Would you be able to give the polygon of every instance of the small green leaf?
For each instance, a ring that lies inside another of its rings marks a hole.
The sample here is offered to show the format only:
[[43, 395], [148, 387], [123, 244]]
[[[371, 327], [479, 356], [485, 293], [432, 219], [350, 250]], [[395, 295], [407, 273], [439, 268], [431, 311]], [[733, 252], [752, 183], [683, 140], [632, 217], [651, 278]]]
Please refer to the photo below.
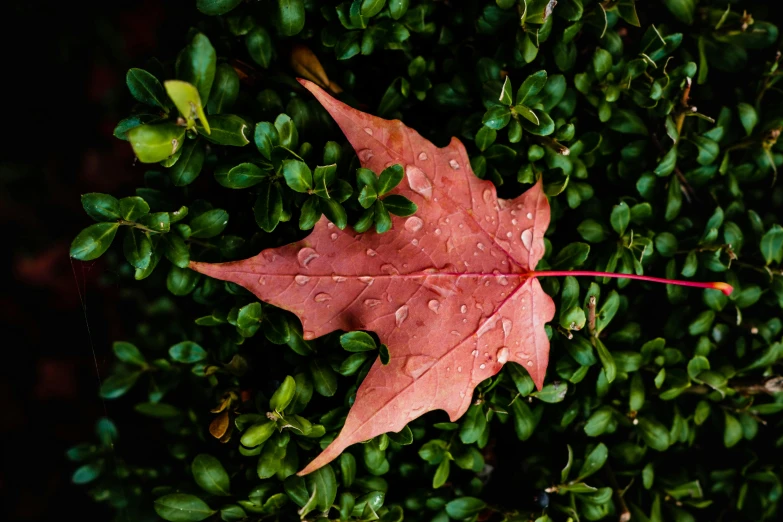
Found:
[[206, 492], [214, 495], [223, 496], [229, 496], [230, 480], [228, 474], [219, 460], [213, 456], [208, 454], [199, 454], [194, 459], [191, 465], [191, 469], [195, 482]]
[[775, 223], [762, 237], [760, 243], [760, 248], [767, 265], [770, 265], [772, 262], [779, 263], [783, 262], [783, 227]]
[[172, 360], [183, 363], [190, 364], [201, 361], [207, 357], [207, 352], [199, 344], [189, 341], [183, 341], [172, 346], [169, 350], [169, 354]]
[[158, 163], [176, 153], [183, 144], [185, 133], [185, 127], [170, 123], [141, 125], [130, 129], [127, 133], [128, 139], [137, 158], [143, 163]]
[[610, 219], [611, 224], [613, 228], [619, 235], [623, 235], [630, 221], [631, 214], [630, 209], [624, 201], [613, 207]]
[[76, 259], [84, 261], [88, 261], [96, 259], [102, 255], [110, 246], [120, 225], [116, 223], [96, 223], [82, 230], [73, 241], [70, 248], [70, 256]]
[[113, 351], [118, 359], [123, 362], [140, 366], [146, 365], [146, 360], [143, 355], [135, 345], [127, 342], [118, 341], [113, 344]]
[[137, 101], [167, 111], [168, 106], [166, 94], [159, 80], [147, 71], [136, 68], [130, 68], [126, 75], [126, 83], [131, 94]]
[[109, 399], [115, 399], [125, 394], [135, 383], [140, 376], [142, 372], [135, 372], [124, 374], [114, 374], [105, 379], [101, 384], [99, 393], [102, 398]]
[[198, 10], [207, 15], [212, 16], [222, 15], [228, 13], [240, 4], [243, 0], [196, 0], [196, 6]]
[[311, 359], [309, 367], [313, 381], [315, 391], [322, 396], [329, 397], [333, 396], [337, 389], [337, 376], [333, 369], [321, 359]]
[[459, 436], [463, 443], [467, 444], [471, 444], [479, 440], [486, 427], [487, 421], [483, 406], [478, 404], [475, 404], [470, 406], [462, 421]]
[[154, 502], [154, 508], [156, 513], [165, 520], [172, 522], [196, 522], [204, 520], [217, 512], [211, 509], [204, 501], [193, 495], [181, 493], [173, 493], [157, 498]]
[[232, 108], [239, 94], [240, 82], [239, 77], [233, 67], [227, 63], [222, 63], [217, 66], [215, 79], [207, 107], [208, 114], [217, 114], [228, 111]]
[[220, 145], [240, 147], [244, 146], [250, 143], [250, 138], [253, 128], [252, 124], [237, 115], [227, 114], [217, 114], [210, 117], [210, 133], [205, 134], [205, 130], [201, 123], [197, 121], [196, 128], [203, 138], [213, 143]]
[[276, 422], [271, 420], [266, 420], [251, 426], [245, 430], [240, 439], [240, 443], [247, 448], [252, 448], [261, 445], [269, 439], [276, 430]]
[[304, 162], [297, 160], [284, 160], [282, 164], [282, 171], [288, 186], [295, 191], [299, 192], [306, 193], [312, 189], [313, 183], [312, 173], [310, 169]]
[[89, 193], [81, 196], [81, 202], [85, 211], [90, 217], [99, 222], [114, 221], [122, 218], [118, 200], [111, 195], [98, 193]]
[[262, 183], [253, 208], [256, 222], [260, 228], [267, 232], [272, 232], [281, 220], [283, 213], [283, 206], [282, 195], [279, 187], [276, 183], [269, 182]]
[[275, 13], [275, 25], [280, 33], [284, 36], [293, 36], [301, 32], [304, 27], [305, 21], [305, 9], [304, 0], [277, 0], [277, 9]]
[[361, 206], [366, 209], [370, 208], [374, 204], [377, 199], [377, 193], [373, 184], [367, 184], [362, 187], [358, 197], [358, 201]]
[[202, 102], [196, 87], [186, 82], [177, 80], [170, 80], [165, 82], [165, 88], [170, 98], [181, 114], [187, 122], [187, 128], [190, 129], [195, 126], [195, 119], [198, 118], [203, 126], [207, 134], [210, 134], [210, 128], [203, 109]]
[[265, 69], [269, 68], [272, 60], [273, 52], [273, 42], [267, 30], [261, 25], [256, 25], [254, 29], [247, 33], [245, 40], [246, 47], [251, 58], [259, 65]]
[[747, 136], [751, 135], [758, 121], [758, 116], [753, 106], [746, 103], [741, 103], [737, 106], [739, 117]]
[[291, 402], [293, 400], [296, 389], [296, 382], [292, 376], [287, 376], [275, 392], [270, 400], [270, 408], [275, 411], [282, 412]]
[[187, 82], [196, 87], [200, 100], [209, 101], [210, 94], [216, 71], [216, 53], [208, 38], [201, 33], [197, 33], [191, 42], [178, 56], [175, 64], [177, 79]]
[[201, 140], [186, 140], [178, 160], [169, 170], [172, 181], [174, 185], [179, 187], [188, 185], [193, 182], [201, 172], [206, 156], [205, 146]]
[[586, 261], [589, 254], [590, 248], [589, 244], [576, 242], [568, 245], [561, 250], [554, 259], [552, 263], [552, 268], [555, 270], [568, 270], [580, 266]]
[[401, 164], [395, 164], [384, 169], [381, 173], [376, 183], [376, 188], [379, 196], [385, 195], [399, 184], [403, 177], [403, 169]]
[[220, 209], [212, 209], [202, 213], [190, 221], [191, 237], [198, 238], [210, 238], [221, 234], [227, 225], [229, 217], [228, 213], [224, 210]]
[[350, 352], [363, 352], [375, 350], [377, 346], [375, 342], [371, 336], [365, 332], [361, 331], [354, 331], [341, 335], [340, 340], [341, 347]]
[[517, 91], [515, 103], [517, 105], [524, 105], [527, 100], [537, 95], [542, 90], [546, 83], [547, 79], [547, 74], [545, 70], [540, 70], [527, 77]]
[[608, 449], [603, 443], [599, 443], [585, 458], [585, 460], [574, 482], [579, 482], [590, 476], [602, 468], [608, 457]]
[[452, 518], [458, 520], [464, 520], [474, 516], [486, 508], [486, 503], [480, 499], [472, 497], [461, 497], [447, 503], [445, 507], [446, 513]]
[[401, 217], [405, 217], [413, 215], [418, 209], [417, 205], [404, 196], [395, 194], [388, 196], [383, 200], [383, 204], [388, 212]]
[[225, 187], [235, 189], [245, 189], [256, 185], [268, 178], [269, 172], [264, 170], [252, 163], [241, 163], [233, 167], [223, 166], [216, 169], [214, 175], [219, 184]]

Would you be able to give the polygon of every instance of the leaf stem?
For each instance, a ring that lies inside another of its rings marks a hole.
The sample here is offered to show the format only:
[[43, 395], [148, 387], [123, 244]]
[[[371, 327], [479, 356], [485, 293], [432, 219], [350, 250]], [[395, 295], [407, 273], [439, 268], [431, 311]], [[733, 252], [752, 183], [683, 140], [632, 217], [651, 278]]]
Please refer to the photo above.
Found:
[[590, 271], [534, 271], [528, 274], [531, 277], [554, 277], [577, 276], [600, 277], [606, 277], [620, 279], [632, 279], [660, 283], [719, 290], [728, 296], [732, 293], [733, 287], [727, 283], [723, 282], [701, 282], [674, 280], [650, 276], [630, 274]]

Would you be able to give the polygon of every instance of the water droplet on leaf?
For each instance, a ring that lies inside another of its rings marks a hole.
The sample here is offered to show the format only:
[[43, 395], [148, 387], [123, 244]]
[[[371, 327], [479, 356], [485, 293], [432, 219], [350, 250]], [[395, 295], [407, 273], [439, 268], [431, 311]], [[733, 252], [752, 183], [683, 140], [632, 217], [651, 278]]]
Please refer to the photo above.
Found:
[[306, 247], [299, 250], [297, 257], [299, 263], [302, 267], [306, 268], [308, 264], [316, 258], [320, 257], [314, 249]]

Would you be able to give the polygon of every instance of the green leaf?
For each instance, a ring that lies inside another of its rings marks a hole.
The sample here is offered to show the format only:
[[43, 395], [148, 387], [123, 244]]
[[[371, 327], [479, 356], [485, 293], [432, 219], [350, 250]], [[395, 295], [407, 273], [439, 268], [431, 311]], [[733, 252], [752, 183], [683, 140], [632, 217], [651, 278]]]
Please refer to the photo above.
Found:
[[435, 473], [433, 477], [432, 486], [434, 489], [438, 489], [446, 483], [450, 474], [450, 459], [443, 459], [438, 466]]
[[368, 18], [374, 16], [380, 12], [384, 7], [386, 3], [386, 0], [362, 0], [361, 7], [360, 11], [362, 16]]
[[203, 126], [207, 134], [210, 134], [210, 128], [203, 109], [202, 102], [196, 87], [187, 82], [176, 80], [170, 80], [165, 82], [165, 89], [171, 99], [187, 123], [187, 128], [190, 129], [195, 126], [195, 119], [198, 118]]
[[177, 79], [193, 84], [198, 92], [200, 100], [208, 102], [216, 71], [216, 53], [208, 38], [201, 33], [197, 33], [191, 42], [178, 56], [175, 64]]
[[279, 32], [284, 36], [293, 36], [301, 32], [304, 27], [305, 21], [305, 11], [304, 0], [277, 0], [277, 9], [275, 15], [275, 25]]
[[186, 243], [181, 237], [175, 234], [168, 234], [163, 238], [164, 246], [164, 253], [167, 259], [179, 268], [186, 268], [189, 266], [190, 258], [190, 253]]
[[371, 207], [377, 199], [377, 193], [374, 184], [365, 184], [361, 189], [360, 193], [358, 197], [358, 201], [361, 206], [366, 209]]
[[169, 354], [172, 360], [183, 363], [190, 364], [201, 361], [207, 357], [207, 352], [199, 344], [189, 341], [183, 341], [172, 346], [169, 350]]
[[197, 178], [201, 171], [206, 157], [206, 153], [204, 145], [200, 140], [187, 140], [182, 149], [179, 159], [169, 170], [172, 181], [174, 185], [179, 187], [188, 185], [193, 182]]
[[254, 141], [256, 146], [259, 151], [266, 159], [271, 161], [274, 148], [280, 144], [280, 137], [277, 128], [269, 122], [259, 122], [256, 126], [254, 134]]
[[504, 128], [509, 122], [512, 114], [510, 108], [505, 106], [494, 106], [487, 110], [482, 119], [482, 123], [487, 127], [496, 130]]
[[542, 90], [547, 80], [547, 74], [545, 70], [541, 70], [528, 76], [521, 85], [517, 91], [515, 105], [524, 105], [528, 98], [535, 96]]
[[152, 243], [147, 233], [135, 228], [127, 228], [123, 243], [123, 250], [125, 257], [129, 263], [138, 269], [144, 269], [148, 267], [151, 261], [153, 249]]
[[394, 20], [399, 20], [408, 11], [409, 5], [410, 0], [388, 0], [388, 3], [391, 16]]
[[612, 116], [607, 125], [611, 129], [623, 134], [637, 134], [646, 136], [648, 132], [646, 125], [639, 115], [634, 112], [622, 109], [614, 109], [612, 112]]
[[154, 502], [154, 508], [156, 513], [165, 520], [172, 522], [196, 522], [204, 520], [217, 512], [211, 509], [204, 501], [193, 495], [181, 493], [173, 493], [157, 498]]
[[446, 513], [452, 518], [458, 520], [464, 520], [474, 516], [486, 508], [486, 503], [480, 499], [473, 497], [461, 497], [447, 503], [445, 507]]
[[577, 477], [573, 482], [579, 482], [592, 475], [602, 468], [608, 457], [608, 449], [603, 443], [599, 443], [589, 454], [587, 454]]
[[413, 215], [418, 209], [417, 205], [404, 196], [395, 194], [388, 196], [383, 200], [383, 204], [388, 212], [401, 217], [405, 217]]
[[696, 4], [696, 0], [664, 0], [664, 3], [669, 10], [677, 19], [683, 23], [690, 25], [693, 23]]
[[265, 69], [269, 68], [272, 60], [273, 52], [273, 45], [271, 37], [265, 28], [261, 25], [258, 25], [245, 36], [245, 43], [250, 57], [259, 65]]
[[536, 126], [540, 126], [540, 122], [539, 118], [534, 111], [526, 106], [520, 104], [514, 107], [515, 111], [526, 120]]
[[541, 390], [531, 393], [530, 395], [546, 403], [557, 403], [563, 401], [567, 392], [568, 388], [567, 384], [563, 382], [556, 382], [554, 383], [550, 383], [544, 386]]
[[751, 135], [758, 121], [758, 116], [753, 106], [746, 103], [740, 103], [737, 107], [739, 117], [747, 136]]
[[385, 195], [399, 184], [403, 177], [403, 169], [401, 164], [395, 164], [384, 169], [381, 173], [376, 183], [376, 188], [379, 196]]
[[737, 418], [727, 412], [724, 412], [725, 425], [724, 432], [724, 443], [725, 447], [730, 448], [734, 446], [743, 439], [743, 430], [741, 424]]
[[584, 432], [590, 437], [596, 437], [602, 435], [606, 430], [612, 420], [612, 409], [607, 406], [602, 406], [592, 413], [588, 419], [584, 427]]
[[332, 165], [321, 166], [317, 166], [313, 173], [313, 178], [314, 188], [313, 193], [323, 199], [329, 199], [329, 195], [328, 186], [332, 184], [335, 179], [337, 170], [337, 164], [330, 164]]
[[210, 98], [207, 107], [208, 114], [216, 114], [230, 110], [233, 106], [239, 94], [240, 82], [239, 77], [233, 67], [227, 63], [220, 63], [216, 69], [216, 74]]
[[147, 365], [146, 360], [143, 355], [135, 345], [127, 342], [118, 341], [113, 344], [113, 351], [118, 359], [123, 362], [140, 366]]
[[336, 477], [331, 465], [327, 464], [305, 477], [309, 490], [313, 492], [316, 504], [319, 510], [324, 512], [330, 509], [335, 500], [337, 492], [337, 482]]
[[245, 189], [256, 185], [269, 178], [269, 173], [252, 163], [241, 163], [233, 167], [224, 166], [218, 167], [215, 171], [215, 178], [219, 184], [225, 187], [235, 189]]
[[467, 444], [471, 444], [479, 440], [485, 429], [487, 424], [486, 415], [482, 405], [475, 404], [470, 406], [461, 424], [459, 436], [463, 443]]
[[179, 296], [187, 295], [194, 290], [200, 279], [200, 274], [188, 268], [181, 268], [176, 266], [172, 266], [167, 276], [167, 280], [166, 282], [168, 290], [173, 294]]
[[119, 203], [117, 199], [110, 195], [98, 193], [89, 193], [81, 196], [81, 202], [84, 210], [90, 217], [99, 222], [114, 221], [122, 218]]
[[783, 227], [775, 223], [762, 237], [760, 243], [760, 249], [767, 265], [770, 265], [772, 262], [779, 263], [783, 262]]
[[137, 158], [143, 163], [158, 163], [176, 153], [183, 144], [186, 128], [169, 122], [157, 124], [141, 125], [131, 129], [127, 133], [128, 139]]
[[240, 328], [246, 329], [256, 325], [261, 321], [264, 316], [262, 307], [260, 302], [254, 302], [240, 308], [236, 316], [236, 326]]
[[312, 173], [310, 169], [304, 162], [297, 160], [284, 160], [282, 164], [282, 171], [288, 186], [296, 192], [307, 193], [313, 188], [313, 182]]
[[230, 496], [230, 480], [228, 474], [219, 460], [213, 456], [208, 454], [199, 454], [194, 459], [191, 465], [191, 469], [195, 482], [206, 492], [214, 495], [223, 496]]
[[593, 56], [593, 60], [592, 61], [595, 74], [598, 80], [602, 80], [610, 71], [612, 67], [612, 57], [609, 52], [601, 48], [597, 48]]
[[275, 421], [269, 420], [265, 420], [265, 421], [255, 424], [245, 430], [240, 439], [240, 443], [247, 448], [252, 448], [261, 445], [269, 439], [276, 430], [276, 425]]
[[624, 201], [613, 207], [610, 219], [611, 224], [613, 228], [619, 235], [623, 235], [630, 221], [631, 214], [630, 209]]
[[202, 213], [190, 221], [191, 237], [198, 238], [210, 238], [218, 235], [223, 232], [228, 223], [229, 215], [225, 210], [219, 209], [212, 209]]
[[135, 405], [134, 408], [137, 412], [150, 417], [162, 419], [169, 419], [179, 417], [182, 413], [178, 408], [170, 404], [160, 402], [156, 403], [149, 402], [145, 403], [140, 403]]
[[314, 387], [315, 391], [322, 396], [329, 397], [333, 396], [337, 389], [337, 376], [333, 369], [322, 360], [318, 359], [312, 359], [309, 364], [309, 368], [313, 379]]
[[238, 116], [229, 114], [217, 114], [210, 117], [210, 128], [211, 132], [208, 134], [203, 134], [204, 129], [199, 122], [196, 125], [196, 129], [201, 133], [203, 138], [213, 143], [220, 145], [241, 147], [250, 143], [249, 137], [253, 127], [251, 123]]
[[605, 373], [607, 381], [610, 383], [614, 381], [616, 374], [616, 365], [612, 355], [601, 340], [596, 337], [595, 340], [595, 347]]
[[668, 430], [661, 423], [654, 419], [645, 417], [639, 417], [638, 427], [642, 438], [648, 446], [657, 451], [666, 451], [670, 445], [670, 439]]
[[343, 230], [347, 225], [347, 214], [342, 205], [332, 198], [327, 200], [321, 200], [320, 203], [321, 209], [325, 216], [340, 229]]
[[70, 248], [70, 256], [81, 261], [88, 261], [96, 259], [102, 255], [110, 246], [120, 225], [116, 223], [96, 223], [82, 230], [73, 241]]
[[287, 376], [275, 392], [270, 400], [270, 408], [275, 411], [282, 412], [291, 402], [293, 400], [296, 389], [296, 382], [292, 376]]
[[361, 331], [355, 331], [344, 334], [340, 336], [340, 345], [346, 350], [350, 352], [362, 352], [375, 350], [377, 346], [373, 338], [365, 332]]
[[672, 147], [663, 157], [656, 167], [654, 171], [657, 176], [664, 177], [670, 175], [674, 170], [676, 166], [677, 158], [677, 147]]
[[142, 372], [131, 372], [133, 373], [121, 374], [114, 374], [105, 379], [101, 384], [99, 393], [102, 398], [109, 399], [117, 398], [123, 395], [134, 385], [141, 373]]
[[280, 221], [283, 214], [283, 206], [282, 195], [279, 187], [276, 183], [269, 182], [262, 183], [253, 208], [255, 220], [259, 227], [266, 232], [272, 232], [276, 227]]
[[78, 485], [90, 483], [101, 475], [103, 468], [103, 460], [97, 460], [81, 466], [75, 470], [72, 476], [72, 482]]
[[147, 71], [136, 68], [130, 68], [126, 75], [126, 83], [131, 94], [137, 101], [167, 111], [168, 107], [167, 98], [160, 81]]
[[552, 263], [552, 270], [568, 270], [580, 266], [586, 261], [589, 254], [590, 248], [589, 244], [576, 242], [568, 245], [561, 250], [554, 259]]
[[196, 6], [198, 10], [207, 15], [213, 16], [225, 14], [229, 12], [239, 5], [243, 0], [196, 0]]

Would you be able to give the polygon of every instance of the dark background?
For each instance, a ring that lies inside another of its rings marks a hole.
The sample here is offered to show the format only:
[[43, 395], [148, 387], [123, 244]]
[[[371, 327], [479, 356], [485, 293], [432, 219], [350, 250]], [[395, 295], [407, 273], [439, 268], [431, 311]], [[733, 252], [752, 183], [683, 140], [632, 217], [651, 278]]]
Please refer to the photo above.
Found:
[[[171, 56], [178, 51], [195, 13], [192, 0], [115, 0], [92, 4], [36, 0], [4, 4], [0, 35], [2, 66], [0, 125], [0, 228], [2, 232], [0, 300], [0, 452], [0, 511], [4, 520], [41, 521], [76, 516], [83, 520], [108, 520], [109, 509], [90, 500], [84, 487], [71, 485], [70, 476], [77, 465], [66, 460], [64, 451], [77, 443], [95, 440], [95, 420], [118, 407], [98, 398], [99, 375], [104, 375], [111, 360], [111, 343], [127, 330], [118, 301], [119, 289], [102, 261], [72, 264], [68, 255], [71, 238], [91, 222], [80, 206], [81, 193], [97, 191], [122, 196], [131, 195], [144, 171], [134, 167], [131, 147], [111, 135], [115, 124], [127, 113], [132, 101], [125, 86], [125, 72], [153, 56]], [[157, 444], [153, 436], [145, 444]]]

